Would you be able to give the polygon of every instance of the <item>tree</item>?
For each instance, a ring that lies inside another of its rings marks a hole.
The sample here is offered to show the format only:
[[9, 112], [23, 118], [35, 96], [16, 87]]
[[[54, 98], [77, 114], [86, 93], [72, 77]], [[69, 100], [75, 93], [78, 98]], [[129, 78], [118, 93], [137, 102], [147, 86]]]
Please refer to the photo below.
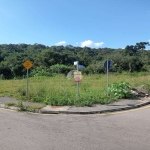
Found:
[[143, 51], [142, 52], [145, 50], [146, 46], [149, 46], [150, 45], [149, 42], [138, 42], [140, 43], [136, 43], [136, 45], [127, 45], [125, 48], [126, 52], [130, 54], [130, 56], [135, 55], [137, 55], [135, 54], [139, 51]]
[[142, 51], [147, 47], [145, 46], [149, 45], [149, 42], [138, 42], [140, 43], [136, 43], [135, 48], [138, 50], [142, 50]]
[[136, 47], [132, 45], [127, 45], [125, 48], [126, 52], [131, 56], [136, 55], [137, 51], [137, 47]]

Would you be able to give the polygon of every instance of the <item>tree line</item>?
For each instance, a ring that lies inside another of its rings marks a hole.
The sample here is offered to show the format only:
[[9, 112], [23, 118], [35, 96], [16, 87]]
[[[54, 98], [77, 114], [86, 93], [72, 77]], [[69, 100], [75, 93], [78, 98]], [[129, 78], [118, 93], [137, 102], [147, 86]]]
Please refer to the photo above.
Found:
[[75, 66], [73, 66], [74, 61], [80, 61], [78, 62], [86, 67], [83, 69], [83, 73], [88, 74], [101, 73], [105, 73], [104, 63], [107, 59], [112, 60], [113, 64], [112, 72], [119, 72], [126, 71], [131, 72], [138, 71], [136, 72], [145, 71], [150, 71], [150, 51], [145, 49], [150, 44], [147, 42], [140, 42], [133, 45], [127, 45], [124, 49], [120, 48], [116, 49], [110, 48], [104, 47], [106, 48], [101, 48], [95, 49], [97, 48], [83, 47], [76, 47], [71, 45], [63, 46], [44, 46], [46, 45], [36, 43], [32, 45], [30, 44], [0, 44], [0, 76], [2, 79], [21, 78], [26, 75], [26, 70], [22, 65], [24, 61], [29, 60], [35, 65], [30, 70], [30, 76], [50, 76], [54, 73], [60, 73], [67, 74], [71, 70], [75, 70]]

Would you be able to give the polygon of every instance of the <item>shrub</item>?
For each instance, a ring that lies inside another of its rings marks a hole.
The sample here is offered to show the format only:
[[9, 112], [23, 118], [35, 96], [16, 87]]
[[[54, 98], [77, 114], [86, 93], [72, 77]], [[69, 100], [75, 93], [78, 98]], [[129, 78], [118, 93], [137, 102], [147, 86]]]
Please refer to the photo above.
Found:
[[130, 84], [127, 82], [121, 82], [119, 83], [114, 83], [112, 84], [108, 87], [109, 93], [111, 97], [116, 99], [127, 98], [131, 98], [133, 96], [130, 91]]
[[72, 67], [61, 64], [54, 64], [56, 65], [52, 65], [50, 68], [51, 72], [56, 73], [61, 73], [66, 74], [71, 70], [74, 68]]
[[43, 66], [39, 66], [41, 67], [38, 67], [34, 69], [31, 71], [30, 76], [53, 76], [49, 69]]

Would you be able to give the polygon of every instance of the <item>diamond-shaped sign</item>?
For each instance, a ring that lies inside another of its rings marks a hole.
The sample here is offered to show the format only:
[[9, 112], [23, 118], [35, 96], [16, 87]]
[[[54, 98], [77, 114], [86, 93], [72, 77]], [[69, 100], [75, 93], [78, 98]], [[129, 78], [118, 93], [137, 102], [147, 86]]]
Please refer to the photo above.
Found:
[[30, 60], [26, 60], [23, 64], [23, 65], [26, 69], [30, 69], [33, 65], [31, 61]]

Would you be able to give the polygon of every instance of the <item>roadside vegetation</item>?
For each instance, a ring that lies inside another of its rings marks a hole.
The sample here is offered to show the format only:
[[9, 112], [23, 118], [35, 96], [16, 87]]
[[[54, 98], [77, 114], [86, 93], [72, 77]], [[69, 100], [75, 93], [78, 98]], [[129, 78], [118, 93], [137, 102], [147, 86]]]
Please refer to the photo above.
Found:
[[[19, 100], [38, 102], [40, 103], [52, 105], [66, 105], [87, 106], [91, 106], [94, 104], [106, 104], [119, 99], [124, 98], [133, 98], [134, 96], [130, 91], [131, 87], [143, 86], [149, 93], [150, 85], [149, 79], [150, 65], [150, 51], [146, 50], [150, 46], [149, 42], [139, 42], [134, 45], [128, 45], [123, 49], [121, 48], [115, 49], [104, 47], [106, 48], [98, 48], [98, 49], [86, 47], [78, 47], [70, 45], [62, 46], [51, 46], [51, 47], [36, 43], [32, 45], [23, 43], [19, 44], [0, 44], [0, 96], [4, 96], [13, 97]], [[72, 78], [68, 79], [67, 77], [67, 73], [72, 70], [76, 70], [76, 66], [73, 65], [75, 61], [79, 61], [79, 65], [84, 65], [85, 69], [81, 70], [83, 75], [83, 81], [79, 85], [79, 97], [76, 96], [76, 84]], [[33, 64], [33, 67], [29, 71], [29, 93], [27, 98], [26, 96], [26, 68], [22, 65], [26, 60], [30, 60]], [[111, 60], [113, 64], [109, 75], [109, 93], [106, 97], [106, 70], [104, 64], [107, 59]]]
[[124, 72], [122, 73], [110, 73], [109, 76], [109, 94], [107, 98], [106, 93], [106, 75], [104, 74], [86, 75], [83, 76], [83, 80], [79, 85], [79, 96], [77, 99], [76, 94], [76, 84], [73, 79], [74, 78], [68, 79], [65, 75], [55, 74], [50, 77], [40, 76], [34, 77], [30, 77], [29, 80], [29, 95], [27, 99], [26, 94], [26, 79], [0, 80], [0, 96], [6, 96], [13, 97], [19, 100], [36, 102], [45, 104], [54, 105], [66, 105], [87, 106], [91, 106], [94, 104], [106, 104], [117, 100], [123, 98], [134, 98], [132, 94], [130, 92], [130, 88], [133, 87], [137, 87], [143, 85], [144, 85], [148, 93], [150, 90], [150, 81], [149, 74], [148, 72], [144, 72], [136, 73], [138, 72], [130, 73]]

